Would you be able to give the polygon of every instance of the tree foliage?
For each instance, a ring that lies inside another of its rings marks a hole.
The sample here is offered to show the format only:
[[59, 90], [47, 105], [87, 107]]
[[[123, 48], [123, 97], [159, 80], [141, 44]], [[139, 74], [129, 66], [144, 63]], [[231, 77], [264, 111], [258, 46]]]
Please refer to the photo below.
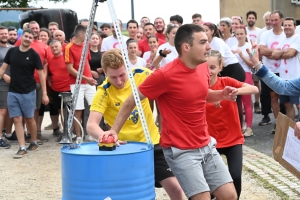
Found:
[[[33, 2], [37, 3], [40, 0], [0, 0], [0, 7], [7, 7], [5, 8], [14, 7], [29, 7], [29, 4]], [[57, 3], [60, 2], [66, 2], [70, 0], [48, 0], [48, 1]], [[43, 7], [43, 5], [39, 5], [42, 7]]]

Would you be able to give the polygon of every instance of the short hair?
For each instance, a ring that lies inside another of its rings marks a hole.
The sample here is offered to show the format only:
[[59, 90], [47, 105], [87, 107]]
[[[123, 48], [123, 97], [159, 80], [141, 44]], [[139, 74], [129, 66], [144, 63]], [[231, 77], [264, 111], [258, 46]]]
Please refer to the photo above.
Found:
[[60, 30], [56, 30], [53, 34], [54, 38], [56, 35], [56, 33], [61, 32], [65, 37], [65, 35], [64, 31]]
[[16, 27], [12, 26], [10, 26], [7, 28], [9, 33], [11, 31], [16, 31], [17, 33], [17, 31]]
[[81, 26], [80, 24], [76, 26], [74, 30], [74, 35], [76, 36], [80, 35], [78, 34], [83, 32], [84, 34], [86, 30], [86, 27], [82, 25]]
[[191, 46], [193, 46], [193, 41], [194, 39], [193, 34], [196, 33], [201, 32], [205, 32], [204, 28], [198, 25], [192, 24], [187, 24], [180, 26], [176, 33], [174, 43], [175, 43], [175, 47], [177, 51], [179, 56], [181, 56], [182, 53], [181, 48], [182, 44], [187, 43]]
[[154, 24], [150, 22], [149, 22], [145, 24], [144, 27], [150, 25], [154, 27], [152, 28], [155, 28]]
[[34, 24], [38, 24], [39, 26], [38, 22], [34, 21], [31, 21], [30, 20], [29, 25]]
[[231, 19], [228, 17], [224, 17], [220, 19], [220, 23], [224, 22], [225, 23], [230, 27], [232, 26], [232, 19]]
[[263, 18], [265, 21], [265, 18], [271, 14], [270, 10], [269, 12], [268, 10], [265, 14], [264, 12]]
[[221, 53], [217, 50], [210, 50], [208, 56], [209, 57], [216, 57], [218, 60], [220, 66], [222, 63], [223, 58], [222, 57]]
[[105, 73], [107, 70], [107, 68], [117, 69], [123, 66], [124, 66], [124, 61], [120, 49], [116, 48], [115, 49], [111, 49], [107, 51], [103, 54], [103, 56], [101, 60], [101, 65]]
[[23, 24], [22, 29], [25, 29], [29, 28], [29, 23], [27, 22]]
[[49, 44], [50, 45], [55, 44], [53, 43], [57, 43], [61, 44], [61, 42], [57, 40], [51, 40]]
[[133, 19], [132, 19], [127, 22], [127, 27], [128, 29], [129, 23], [133, 23], [136, 24], [137, 29], [139, 26], [137, 21]]
[[156, 19], [155, 17], [154, 23], [157, 19], [161, 19], [163, 22], [164, 23], [165, 23], [164, 19], [161, 17], [157, 17]]
[[272, 11], [270, 15], [278, 13], [277, 14], [279, 15], [280, 19], [284, 18], [284, 16], [282, 12], [278, 10], [274, 10], [276, 11]]
[[51, 22], [48, 24], [48, 28], [49, 26], [53, 26], [54, 25], [58, 27], [56, 28], [59, 28], [59, 24], [56, 22]]
[[40, 31], [41, 32], [46, 32], [49, 38], [51, 37], [51, 35], [49, 29], [45, 28], [41, 28]]
[[103, 39], [107, 37], [108, 37], [106, 33], [105, 35], [105, 33], [101, 31], [97, 31], [98, 35]]
[[170, 21], [176, 21], [181, 24], [183, 24], [183, 18], [179, 15], [174, 15], [170, 17]]
[[247, 19], [249, 15], [254, 15], [255, 19], [257, 19], [257, 13], [254, 11], [249, 11], [246, 13], [246, 17]]
[[111, 29], [111, 25], [107, 23], [103, 23], [100, 27], [102, 29], [103, 28], [107, 28]]
[[8, 30], [8, 28], [4, 26], [0, 26], [0, 30], [6, 30], [4, 29]]
[[24, 29], [22, 35], [25, 35], [23, 34], [28, 33], [34, 35], [34, 31], [33, 33], [32, 29], [28, 28], [26, 29]]
[[294, 26], [297, 26], [297, 24], [296, 20], [292, 17], [287, 17], [286, 16], [285, 21], [293, 21]]
[[192, 15], [192, 19], [200, 17], [198, 18], [202, 19], [202, 15], [198, 13], [196, 13]]
[[80, 23], [83, 22], [88, 22], [90, 20], [86, 19], [82, 19]]

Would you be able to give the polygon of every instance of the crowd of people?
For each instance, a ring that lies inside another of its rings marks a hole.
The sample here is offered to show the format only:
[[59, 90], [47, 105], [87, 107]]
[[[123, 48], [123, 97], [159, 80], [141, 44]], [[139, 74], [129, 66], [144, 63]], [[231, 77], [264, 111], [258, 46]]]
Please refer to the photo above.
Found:
[[[222, 199], [239, 199], [241, 192], [242, 157], [242, 147], [245, 138], [253, 135], [252, 126], [253, 112], [264, 115], [258, 125], [265, 125], [271, 123], [269, 115], [272, 111], [276, 120], [279, 110], [295, 120], [295, 106], [299, 109], [299, 93], [285, 93], [262, 81], [262, 73], [254, 74], [252, 68], [262, 71], [261, 63], [272, 72], [287, 82], [300, 76], [300, 29], [292, 17], [285, 18], [280, 11], [266, 12], [263, 17], [266, 27], [259, 28], [255, 26], [258, 14], [254, 11], [248, 11], [246, 15], [246, 24], [241, 16], [223, 17], [218, 24], [202, 21], [202, 16], [197, 13], [192, 15], [191, 24], [184, 24], [181, 15], [172, 15], [167, 23], [161, 17], [157, 17], [152, 23], [148, 17], [143, 17], [139, 23], [132, 19], [127, 22], [127, 36], [122, 36], [126, 43], [129, 62], [136, 82], [154, 146], [155, 180], [155, 187], [164, 187], [171, 199], [209, 199], [214, 197]], [[42, 27], [34, 20], [23, 25], [23, 33], [18, 40], [16, 27], [0, 27], [0, 131], [0, 148], [10, 148], [9, 140], [18, 140], [19, 149], [13, 158], [21, 158], [30, 151], [34, 151], [49, 138], [42, 136], [41, 125], [47, 103], [52, 123], [50, 126], [59, 143], [62, 133], [60, 129], [61, 101], [59, 94], [64, 91], [74, 93], [76, 78], [81, 58], [88, 20], [83, 20], [75, 28], [70, 40], [66, 41], [65, 34], [56, 22], [50, 22], [48, 27]], [[132, 95], [114, 24], [104, 23], [100, 27], [94, 26], [91, 37], [74, 115], [86, 129], [85, 141], [105, 140], [109, 134], [115, 137], [117, 144], [127, 141], [146, 142]], [[75, 142], [81, 143], [83, 134], [79, 123], [74, 123], [72, 128], [75, 136]], [[229, 171], [219, 155], [224, 154], [227, 158]], [[88, 121], [84, 122], [84, 110], [90, 110]], [[154, 103], [157, 109], [157, 120], [153, 120]], [[253, 103], [251, 94], [256, 95]], [[121, 30], [122, 21], [118, 20]]]

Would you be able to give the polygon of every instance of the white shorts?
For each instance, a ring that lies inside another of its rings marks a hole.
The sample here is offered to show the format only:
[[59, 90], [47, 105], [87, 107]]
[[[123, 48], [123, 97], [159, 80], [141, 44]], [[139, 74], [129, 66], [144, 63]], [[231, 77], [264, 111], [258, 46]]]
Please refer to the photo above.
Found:
[[[93, 98], [96, 92], [96, 87], [88, 84], [81, 84], [80, 87], [77, 102], [75, 110], [83, 110], [85, 109], [84, 102], [84, 97], [87, 101], [89, 106], [90, 105], [91, 105]], [[72, 95], [73, 94], [75, 89], [75, 84], [71, 84], [70, 87]]]

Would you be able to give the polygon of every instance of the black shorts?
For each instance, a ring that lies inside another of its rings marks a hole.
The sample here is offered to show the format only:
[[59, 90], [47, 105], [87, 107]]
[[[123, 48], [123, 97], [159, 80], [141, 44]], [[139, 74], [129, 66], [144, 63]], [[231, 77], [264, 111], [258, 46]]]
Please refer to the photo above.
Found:
[[165, 179], [170, 177], [174, 177], [174, 175], [171, 170], [166, 161], [161, 147], [158, 143], [157, 145], [154, 145], [154, 161], [155, 179], [155, 186], [156, 188], [160, 188], [162, 187], [160, 183], [159, 182]]
[[[53, 104], [53, 108], [59, 110], [61, 109], [61, 102], [62, 101], [61, 97], [58, 95], [62, 92], [57, 92], [55, 91], [51, 88], [50, 92], [51, 94]], [[67, 91], [65, 92], [69, 92], [71, 91]]]

